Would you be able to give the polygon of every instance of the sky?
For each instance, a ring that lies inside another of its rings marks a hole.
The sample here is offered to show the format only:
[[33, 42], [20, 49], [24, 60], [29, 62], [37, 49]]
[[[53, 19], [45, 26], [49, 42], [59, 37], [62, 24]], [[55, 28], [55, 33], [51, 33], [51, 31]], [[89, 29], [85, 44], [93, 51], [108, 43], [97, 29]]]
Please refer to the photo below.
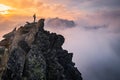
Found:
[[[33, 18], [32, 17], [35, 12], [37, 16], [37, 20], [41, 18], [45, 18], [46, 19], [45, 24], [45, 29], [49, 30], [52, 32], [56, 32], [63, 35], [66, 38], [63, 48], [67, 49], [69, 52], [73, 52], [74, 54], [73, 60], [76, 64], [79, 70], [82, 74], [84, 80], [120, 80], [120, 68], [119, 70], [120, 64], [120, 42], [119, 44], [120, 38], [120, 0], [11, 0], [0, 0], [0, 39], [2, 39], [3, 34], [4, 34], [10, 31], [14, 28], [17, 27], [17, 28], [25, 24], [26, 21], [33, 22]], [[75, 25], [72, 27], [68, 26], [71, 25], [71, 21], [73, 21]], [[51, 25], [55, 25], [56, 26], [51, 26]], [[51, 23], [47, 22], [51, 21]], [[62, 25], [59, 24], [64, 24]]]

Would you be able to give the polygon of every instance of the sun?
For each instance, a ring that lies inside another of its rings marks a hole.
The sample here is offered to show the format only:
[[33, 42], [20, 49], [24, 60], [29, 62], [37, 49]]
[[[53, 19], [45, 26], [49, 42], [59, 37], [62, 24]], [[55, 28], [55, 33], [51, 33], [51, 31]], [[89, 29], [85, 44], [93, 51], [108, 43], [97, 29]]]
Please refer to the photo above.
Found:
[[3, 4], [0, 4], [0, 14], [4, 15], [5, 14], [9, 14], [9, 10], [13, 9], [12, 8]]

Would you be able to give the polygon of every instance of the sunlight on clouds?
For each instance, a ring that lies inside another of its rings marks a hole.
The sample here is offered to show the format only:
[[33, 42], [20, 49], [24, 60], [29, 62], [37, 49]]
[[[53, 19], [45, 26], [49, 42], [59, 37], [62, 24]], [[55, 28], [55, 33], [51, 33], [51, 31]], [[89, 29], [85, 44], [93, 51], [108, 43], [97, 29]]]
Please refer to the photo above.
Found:
[[3, 5], [5, 4], [0, 4], [0, 14], [4, 14], [2, 15], [7, 14], [9, 14], [9, 10], [13, 9], [9, 6]]
[[35, 12], [37, 15], [37, 16], [46, 18], [53, 17], [60, 17], [66, 19], [73, 19], [74, 15], [75, 17], [78, 12], [74, 12], [73, 10], [68, 10], [68, 9], [65, 4], [56, 3], [52, 4], [46, 2], [42, 0], [21, 0], [17, 1], [19, 0], [12, 0], [12, 3], [11, 0], [7, 0], [6, 2], [6, 0], [2, 0], [2, 1], [0, 0], [0, 4], [1, 3], [7, 5], [7, 6], [11, 6], [11, 7], [16, 9], [12, 9], [11, 11], [6, 11], [4, 12], [2, 11], [1, 13], [7, 13], [9, 12], [9, 16], [10, 15], [16, 16], [14, 15], [23, 16], [30, 16], [34, 14]]
[[0, 4], [0, 11], [8, 10], [12, 8], [3, 4]]

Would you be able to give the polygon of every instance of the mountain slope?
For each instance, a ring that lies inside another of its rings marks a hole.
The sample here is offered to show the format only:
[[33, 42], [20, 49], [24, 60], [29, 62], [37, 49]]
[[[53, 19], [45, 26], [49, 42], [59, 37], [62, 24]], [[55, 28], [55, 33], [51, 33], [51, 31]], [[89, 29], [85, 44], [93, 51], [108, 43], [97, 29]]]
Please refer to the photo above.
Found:
[[63, 36], [55, 33], [50, 33], [49, 31], [45, 31], [44, 28], [44, 19], [40, 19], [38, 22], [30, 23], [28, 23], [23, 26], [21, 26], [17, 31], [16, 28], [11, 32], [5, 35], [4, 36], [5, 39], [0, 42], [0, 45], [6, 47], [7, 50], [8, 48], [8, 53], [6, 53], [10, 56], [8, 58], [7, 67], [5, 64], [5, 69], [3, 70], [2, 79], [3, 80], [82, 80], [81, 74], [75, 66], [74, 68], [75, 63], [72, 62], [73, 53], [68, 53], [68, 51], [63, 49], [62, 46], [65, 40]]

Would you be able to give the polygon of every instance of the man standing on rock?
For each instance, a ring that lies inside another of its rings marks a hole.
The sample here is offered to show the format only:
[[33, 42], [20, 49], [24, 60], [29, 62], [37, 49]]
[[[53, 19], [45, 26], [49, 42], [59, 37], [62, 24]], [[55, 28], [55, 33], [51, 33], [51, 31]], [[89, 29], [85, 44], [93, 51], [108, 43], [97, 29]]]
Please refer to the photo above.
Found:
[[34, 20], [34, 24], [36, 19], [36, 14], [33, 15]]

